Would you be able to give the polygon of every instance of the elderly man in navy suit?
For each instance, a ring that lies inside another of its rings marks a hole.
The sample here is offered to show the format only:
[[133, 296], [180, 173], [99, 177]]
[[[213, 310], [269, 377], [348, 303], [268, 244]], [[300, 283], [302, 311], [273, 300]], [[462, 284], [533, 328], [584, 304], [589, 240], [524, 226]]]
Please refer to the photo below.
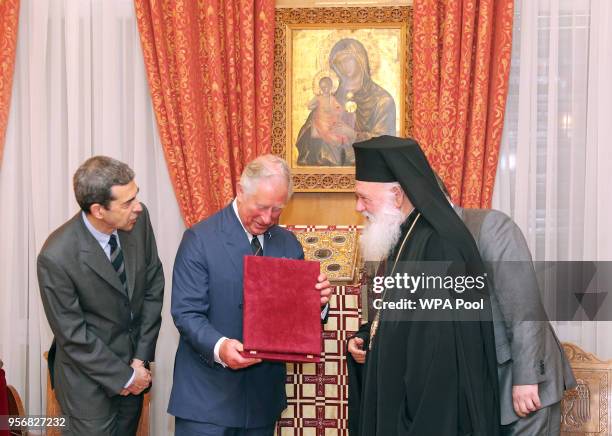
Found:
[[[219, 212], [186, 231], [178, 251], [174, 268], [171, 313], [181, 336], [175, 360], [174, 377], [168, 411], [176, 417], [175, 426], [176, 435], [272, 435], [275, 423], [286, 406], [285, 383], [285, 363], [263, 362], [259, 359], [243, 358], [239, 352], [243, 350], [242, 339], [243, 257], [252, 254], [283, 258], [303, 259], [304, 254], [301, 246], [292, 233], [278, 226], [279, 217], [291, 194], [291, 176], [287, 163], [279, 157], [264, 154], [248, 164], [242, 173], [234, 201]], [[313, 283], [313, 292], [320, 292], [323, 319], [326, 315], [331, 289], [327, 277], [321, 273], [317, 284]]]

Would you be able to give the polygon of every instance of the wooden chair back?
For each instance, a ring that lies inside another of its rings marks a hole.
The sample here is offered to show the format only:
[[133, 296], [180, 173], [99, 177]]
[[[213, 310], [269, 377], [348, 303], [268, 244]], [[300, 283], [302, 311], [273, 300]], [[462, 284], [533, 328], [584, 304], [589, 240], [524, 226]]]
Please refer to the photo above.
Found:
[[592, 354], [586, 352], [574, 344], [564, 342], [563, 347], [572, 368], [577, 381], [577, 387], [565, 392], [561, 407], [562, 418], [561, 429], [561, 436], [576, 436], [580, 435], [597, 436], [612, 435], [612, 360], [602, 361]]

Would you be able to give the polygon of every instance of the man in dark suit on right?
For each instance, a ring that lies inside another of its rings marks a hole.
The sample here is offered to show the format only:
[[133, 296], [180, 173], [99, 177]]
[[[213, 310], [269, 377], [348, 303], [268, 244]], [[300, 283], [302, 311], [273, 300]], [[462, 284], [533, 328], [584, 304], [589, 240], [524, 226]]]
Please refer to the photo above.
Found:
[[[557, 436], [560, 432], [561, 416], [560, 403], [565, 389], [573, 388], [577, 383], [558, 339], [546, 316], [539, 294], [537, 281], [530, 252], [520, 228], [505, 214], [496, 210], [466, 209], [453, 205], [455, 210], [472, 234], [485, 265], [492, 290], [491, 296], [499, 383], [502, 432], [503, 436]], [[356, 381], [360, 375], [360, 366], [365, 362], [369, 328], [368, 324], [363, 324], [359, 331], [348, 343], [348, 362], [350, 377]], [[349, 399], [349, 427], [351, 435], [357, 435], [354, 415], [359, 409], [354, 399]], [[348, 395], [360, 396], [353, 385]], [[438, 183], [448, 199], [448, 194], [440, 179]]]

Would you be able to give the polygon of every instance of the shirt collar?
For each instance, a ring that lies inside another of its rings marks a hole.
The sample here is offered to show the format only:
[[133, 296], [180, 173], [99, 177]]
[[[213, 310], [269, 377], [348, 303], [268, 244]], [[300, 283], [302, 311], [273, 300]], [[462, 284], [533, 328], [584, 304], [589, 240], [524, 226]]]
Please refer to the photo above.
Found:
[[[103, 247], [108, 244], [110, 239], [110, 235], [105, 233], [101, 232], [94, 227], [88, 219], [86, 213], [82, 211], [81, 214], [83, 221], [85, 225], [88, 230], [92, 235], [100, 244]], [[115, 229], [112, 234], [116, 236], [117, 241], [119, 241], [117, 230]], [[119, 246], [121, 244], [118, 242]]]
[[[249, 232], [244, 226], [239, 215], [237, 205], [237, 200], [238, 199], [234, 198], [232, 205], [233, 210], [244, 231], [247, 236], [249, 243], [252, 241], [254, 235]], [[269, 231], [269, 230], [263, 234], [257, 235], [257, 237], [263, 250], [265, 242], [265, 240], [264, 235], [267, 234], [269, 239], [271, 237]]]
[[244, 226], [239, 215], [237, 205], [237, 200], [235, 197], [232, 203], [232, 208], [239, 222], [248, 238], [249, 241], [251, 241], [253, 237], [253, 236]]

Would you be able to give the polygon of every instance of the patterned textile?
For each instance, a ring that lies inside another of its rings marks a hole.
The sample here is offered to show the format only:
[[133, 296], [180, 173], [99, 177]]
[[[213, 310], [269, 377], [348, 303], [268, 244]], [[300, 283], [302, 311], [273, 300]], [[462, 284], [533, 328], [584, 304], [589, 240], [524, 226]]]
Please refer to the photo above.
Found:
[[10, 105], [10, 101], [15, 60], [19, 11], [19, 0], [0, 0], [0, 165], [2, 161], [4, 142], [8, 120]]
[[513, 0], [415, 0], [413, 4], [413, 72], [412, 76], [413, 102], [413, 135], [423, 147], [430, 161], [447, 185], [454, 201], [465, 207], [490, 208], [501, 139], [510, 67], [513, 13]]
[[[315, 436], [347, 435], [347, 399], [348, 381], [345, 356], [346, 351], [345, 342], [358, 329], [361, 317], [360, 301], [360, 287], [359, 283], [336, 286], [330, 304], [330, 314], [323, 332], [323, 358], [320, 364], [287, 364], [287, 382], [286, 386], [288, 401], [288, 405], [277, 425], [277, 435], [311, 435]], [[310, 236], [320, 235], [324, 245], [325, 236], [331, 231], [338, 233], [346, 232], [347, 236], [356, 235], [359, 229], [354, 226], [287, 226], [288, 229], [297, 233], [305, 232]], [[307, 254], [307, 260], [319, 260]], [[356, 270], [354, 278], [359, 275]]]
[[235, 195], [235, 184], [245, 164], [260, 154], [268, 153], [271, 147], [273, 58], [274, 34], [274, 0], [241, 0], [220, 2], [211, 0], [194, 1], [186, 0], [135, 0], [136, 13], [147, 74], [160, 137], [173, 186], [185, 223], [189, 226], [207, 217], [227, 204]]
[[358, 249], [358, 233], [356, 227], [342, 226], [290, 226], [287, 228], [294, 233], [304, 249], [306, 259], [319, 261], [321, 264], [321, 271], [326, 273], [330, 282], [352, 282], [355, 275], [356, 262]]

